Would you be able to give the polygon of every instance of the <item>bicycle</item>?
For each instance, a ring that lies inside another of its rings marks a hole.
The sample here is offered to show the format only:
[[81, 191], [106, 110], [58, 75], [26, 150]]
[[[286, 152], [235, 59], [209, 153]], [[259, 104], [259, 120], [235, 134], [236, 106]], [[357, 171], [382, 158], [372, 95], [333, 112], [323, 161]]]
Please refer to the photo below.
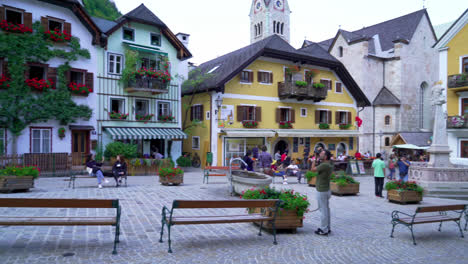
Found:
[[193, 157], [192, 160], [192, 167], [199, 168], [201, 166], [201, 162], [200, 158], [196, 152], [195, 152]]

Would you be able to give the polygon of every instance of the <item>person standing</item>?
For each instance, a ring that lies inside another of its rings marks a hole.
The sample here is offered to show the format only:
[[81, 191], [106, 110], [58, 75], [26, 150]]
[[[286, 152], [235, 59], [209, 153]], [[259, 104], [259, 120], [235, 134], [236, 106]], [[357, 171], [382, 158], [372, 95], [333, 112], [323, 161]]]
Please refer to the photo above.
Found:
[[388, 162], [388, 166], [390, 173], [389, 177], [388, 175], [389, 180], [393, 180], [395, 176], [395, 166], [397, 162], [397, 159], [396, 159], [394, 154], [391, 154]]
[[262, 151], [259, 155], [259, 164], [262, 171], [263, 172], [264, 172], [265, 174], [266, 170], [270, 170], [271, 162], [272, 164], [272, 159], [271, 154], [267, 152], [267, 148], [266, 146], [262, 146]]
[[372, 164], [372, 168], [374, 168], [375, 189], [375, 195], [378, 197], [383, 198], [382, 191], [383, 191], [383, 187], [385, 175], [385, 163], [382, 159], [382, 157], [381, 153], [377, 153], [376, 158], [373, 162]]
[[397, 163], [397, 164], [399, 168], [399, 173], [400, 177], [399, 179], [404, 182], [407, 182], [408, 180], [408, 174], [409, 168], [411, 164], [410, 161], [407, 160], [406, 156], [402, 156], [398, 162]]
[[[316, 185], [318, 206], [321, 214], [321, 220], [320, 227], [315, 232], [315, 234], [320, 235], [328, 235], [331, 231], [331, 224], [330, 213], [329, 200], [331, 196], [330, 183], [331, 177], [333, 170], [333, 165], [329, 162], [332, 155], [328, 150], [323, 150], [317, 155], [316, 153], [316, 159], [312, 161], [312, 166], [311, 170], [318, 173], [317, 178]], [[319, 158], [322, 162], [320, 165], [316, 166], [316, 163]]]

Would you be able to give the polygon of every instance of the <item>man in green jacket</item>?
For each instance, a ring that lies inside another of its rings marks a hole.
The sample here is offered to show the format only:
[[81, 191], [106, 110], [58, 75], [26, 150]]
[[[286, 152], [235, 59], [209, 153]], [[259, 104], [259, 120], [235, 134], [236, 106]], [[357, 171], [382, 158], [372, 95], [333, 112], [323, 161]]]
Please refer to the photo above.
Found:
[[317, 158], [313, 161], [311, 170], [317, 172], [318, 172], [316, 183], [317, 196], [318, 206], [320, 210], [321, 216], [321, 222], [320, 227], [314, 232], [318, 235], [327, 235], [331, 233], [330, 220], [330, 213], [329, 200], [331, 196], [330, 185], [331, 176], [333, 171], [333, 166], [330, 162], [332, 155], [328, 150], [322, 150], [319, 154], [319, 159], [321, 160], [321, 164], [318, 166], [316, 166], [316, 162]]
[[374, 168], [375, 184], [375, 195], [378, 197], [383, 198], [383, 197], [382, 193], [383, 189], [385, 174], [385, 163], [382, 159], [382, 157], [381, 153], [377, 153], [376, 158], [373, 162], [372, 164], [372, 168]]

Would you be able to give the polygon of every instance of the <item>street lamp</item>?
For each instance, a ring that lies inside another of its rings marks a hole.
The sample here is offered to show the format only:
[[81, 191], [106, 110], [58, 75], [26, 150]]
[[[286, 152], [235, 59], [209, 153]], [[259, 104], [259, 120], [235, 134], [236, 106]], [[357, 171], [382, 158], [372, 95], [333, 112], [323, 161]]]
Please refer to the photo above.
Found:
[[215, 111], [216, 118], [218, 118], [218, 113], [220, 108], [221, 108], [223, 101], [223, 100], [219, 94], [218, 96], [215, 100], [215, 105], [216, 103], [217, 109]]

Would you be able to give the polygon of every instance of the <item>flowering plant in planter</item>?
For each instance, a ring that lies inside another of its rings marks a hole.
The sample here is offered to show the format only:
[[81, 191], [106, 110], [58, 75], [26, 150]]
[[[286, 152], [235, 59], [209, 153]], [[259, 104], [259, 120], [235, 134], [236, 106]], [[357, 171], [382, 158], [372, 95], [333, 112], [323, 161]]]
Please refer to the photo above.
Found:
[[393, 180], [395, 181], [390, 181], [386, 183], [385, 188], [387, 191], [392, 190], [397, 190], [398, 192], [409, 191], [415, 191], [421, 194], [423, 194], [424, 190], [423, 187], [419, 186], [416, 182], [412, 181], [404, 182], [400, 180]]
[[9, 22], [8, 22], [5, 20], [4, 20], [0, 22], [0, 28], [1, 28], [5, 31], [16, 33], [31, 33], [34, 31], [30, 28], [23, 25], [25, 24], [16, 24]]
[[283, 129], [289, 129], [293, 128], [292, 123], [291, 121], [281, 121], [279, 124], [280, 128]]
[[307, 86], [307, 82], [303, 81], [298, 81], [300, 80], [296, 81], [295, 80], [295, 84], [297, 87], [301, 87], [302, 88]]
[[72, 93], [77, 94], [83, 95], [87, 95], [93, 91], [92, 89], [87, 87], [86, 85], [78, 83], [72, 82], [68, 85]]
[[305, 213], [309, 211], [308, 208], [310, 204], [308, 200], [306, 195], [303, 195], [292, 190], [283, 190], [279, 191], [273, 188], [266, 188], [261, 190], [255, 189], [250, 189], [244, 192], [241, 197], [243, 199], [278, 199], [282, 201], [280, 208], [290, 210], [296, 210], [297, 216], [303, 217]]
[[159, 117], [158, 115], [158, 120], [164, 122], [170, 122], [175, 120], [175, 117], [171, 115], [160, 115]]
[[34, 179], [38, 177], [40, 173], [40, 169], [36, 166], [19, 166], [13, 167], [15, 166], [9, 166], [4, 169], [0, 169], [0, 177], [3, 176], [32, 176]]
[[58, 135], [62, 140], [65, 136], [65, 132], [66, 132], [65, 128], [62, 127], [58, 129]]
[[256, 121], [242, 121], [242, 124], [244, 128], [257, 128], [258, 126], [258, 122]]
[[166, 177], [171, 178], [177, 175], [180, 175], [184, 173], [184, 172], [182, 169], [178, 168], [162, 168], [160, 169], [159, 170], [159, 177]]
[[129, 114], [126, 114], [118, 112], [112, 111], [113, 112], [108, 112], [110, 118], [113, 119], [118, 119], [123, 120], [127, 119], [127, 118]]
[[61, 31], [58, 29], [54, 29], [56, 30], [49, 30], [44, 32], [45, 35], [49, 37], [49, 39], [55, 42], [61, 42], [70, 41], [71, 39], [71, 35], [67, 32], [65, 30]]
[[337, 184], [339, 186], [345, 186], [349, 184], [354, 184], [359, 183], [352, 177], [347, 175], [343, 172], [341, 175], [337, 176], [336, 176], [333, 174], [331, 178], [331, 182], [333, 182]]
[[145, 124], [149, 122], [151, 120], [154, 115], [155, 114], [136, 114], [135, 117], [137, 121], [144, 121]]
[[306, 71], [305, 74], [306, 79], [312, 80], [317, 74], [318, 73], [317, 70], [308, 70], [310, 71]]
[[329, 129], [329, 127], [330, 127], [328, 123], [320, 123], [319, 126], [320, 129]]
[[323, 88], [326, 86], [324, 84], [320, 83], [314, 83], [313, 86], [315, 88]]
[[285, 68], [285, 73], [289, 75], [292, 74], [299, 72], [300, 70], [299, 66], [291, 66], [293, 67], [289, 67]]
[[341, 123], [340, 125], [339, 123], [339, 128], [342, 129], [347, 129], [351, 127], [351, 124]]
[[452, 116], [450, 119], [450, 124], [454, 127], [463, 127], [465, 123], [465, 118], [462, 116]]
[[52, 80], [48, 79], [49, 80], [43, 79], [39, 79], [36, 77], [37, 78], [30, 79], [26, 79], [26, 81], [25, 81], [28, 86], [37, 90], [42, 91], [47, 88], [49, 88], [51, 87], [53, 83]]
[[6, 89], [10, 87], [10, 84], [9, 86], [8, 81], [10, 81], [10, 78], [9, 78], [4, 75], [3, 74], [0, 78], [0, 89]]

